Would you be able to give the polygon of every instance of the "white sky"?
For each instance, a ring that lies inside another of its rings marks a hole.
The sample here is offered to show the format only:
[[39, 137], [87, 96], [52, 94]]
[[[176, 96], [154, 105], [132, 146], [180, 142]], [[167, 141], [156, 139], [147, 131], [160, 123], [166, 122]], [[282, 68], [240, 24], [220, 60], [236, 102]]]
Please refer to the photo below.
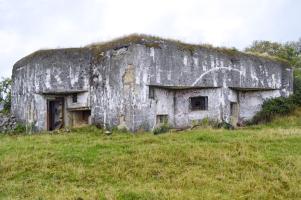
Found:
[[39, 49], [63, 47], [73, 47], [84, 46], [93, 42], [102, 41], [133, 33], [142, 33], [182, 40], [186, 42], [197, 43], [210, 43], [217, 46], [235, 47], [241, 49], [251, 44], [253, 40], [267, 40], [283, 42], [297, 39], [301, 37], [301, 0], [295, 0], [168, 0], [0, 0], [0, 77], [10, 76], [13, 64], [23, 57]]

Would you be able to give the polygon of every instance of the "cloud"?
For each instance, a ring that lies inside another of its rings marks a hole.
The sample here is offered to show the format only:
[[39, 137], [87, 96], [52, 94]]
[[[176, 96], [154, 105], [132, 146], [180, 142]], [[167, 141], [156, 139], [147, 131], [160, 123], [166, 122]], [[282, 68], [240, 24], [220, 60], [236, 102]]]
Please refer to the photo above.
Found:
[[241, 49], [250, 44], [253, 40], [260, 39], [279, 41], [295, 40], [301, 36], [301, 29], [299, 25], [301, 2], [290, 0], [229, 0], [225, 1], [221, 0], [151, 0], [88, 0], [84, 1], [80, 0], [0, 0], [0, 43], [1, 47], [0, 52], [0, 76], [9, 76], [13, 65], [17, 60], [34, 51], [43, 48], [82, 46], [94, 42], [106, 40], [132, 33], [143, 33], [172, 38], [194, 43], [209, 43], [219, 46], [234, 46]]

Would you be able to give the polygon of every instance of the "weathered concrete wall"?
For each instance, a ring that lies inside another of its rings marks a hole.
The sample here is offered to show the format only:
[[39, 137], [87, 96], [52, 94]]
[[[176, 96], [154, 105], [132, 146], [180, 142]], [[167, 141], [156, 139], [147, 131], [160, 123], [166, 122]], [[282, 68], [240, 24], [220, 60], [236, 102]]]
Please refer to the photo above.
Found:
[[72, 109], [85, 108], [89, 108], [90, 106], [90, 94], [87, 90], [87, 92], [81, 92], [77, 93], [77, 102], [73, 102], [72, 95], [66, 96], [66, 109]]
[[[221, 88], [217, 88], [215, 89], [203, 89], [199, 90], [177, 91], [176, 93], [175, 102], [175, 127], [181, 128], [182, 127], [189, 127], [192, 123], [193, 121], [197, 121], [201, 119], [207, 118], [221, 120], [222, 118], [222, 112], [221, 105], [223, 101], [222, 94], [222, 90]], [[208, 110], [200, 110], [194, 111], [190, 110], [189, 105], [189, 98], [191, 97], [195, 97], [197, 96], [208, 96]]]
[[129, 128], [135, 125], [139, 119], [138, 105], [139, 104], [136, 98], [141, 96], [139, 93], [139, 89], [136, 84], [135, 69], [131, 62], [127, 62], [127, 53], [123, 53], [119, 54], [115, 52], [107, 52], [99, 63], [93, 62], [91, 78], [91, 108], [92, 122], [101, 124], [105, 126], [116, 126], [123, 122]]
[[240, 107], [240, 120], [243, 121], [250, 120], [257, 112], [261, 110], [261, 106], [264, 101], [264, 100], [281, 96], [281, 91], [279, 90], [274, 90], [270, 91], [255, 91], [241, 92], [239, 93]]
[[[70, 94], [67, 99], [65, 108], [72, 108], [78, 106], [88, 106], [91, 110], [91, 119], [93, 123], [109, 127], [121, 125], [133, 131], [140, 129], [150, 130], [156, 126], [156, 115], [165, 114], [169, 115], [169, 122], [172, 126], [179, 127], [189, 126], [192, 121], [207, 117], [230, 122], [230, 102], [238, 102], [240, 106], [240, 114], [242, 118], [248, 119], [255, 114], [247, 110], [248, 105], [253, 105], [255, 111], [259, 109], [264, 99], [279, 96], [287, 96], [292, 93], [292, 69], [282, 64], [264, 59], [246, 55], [228, 55], [211, 49], [201, 48], [192, 52], [187, 50], [179, 49], [176, 45], [165, 43], [158, 48], [148, 47], [144, 45], [134, 44], [113, 50], [99, 52], [86, 48], [81, 49], [55, 50], [48, 52], [41, 52], [35, 56], [23, 59], [14, 66], [13, 77], [13, 105], [12, 110], [18, 119], [30, 123], [34, 123], [38, 130], [46, 129], [46, 98], [58, 92], [65, 93], [74, 91], [83, 92], [83, 97], [79, 96], [80, 102], [76, 105], [71, 103]], [[208, 111], [189, 111], [189, 97], [201, 95], [208, 96]], [[149, 86], [155, 87], [155, 99], [149, 98]]]
[[21, 60], [15, 64], [12, 77], [13, 81], [12, 90], [12, 111], [18, 120], [24, 122], [33, 124], [37, 130], [46, 130], [47, 114], [47, 98], [51, 98], [56, 93], [61, 93], [73, 91], [84, 90], [89, 91], [90, 86], [89, 82], [90, 78], [90, 67], [89, 69], [91, 53], [85, 49], [59, 49], [61, 50], [40, 51]]
[[[226, 87], [249, 88], [265, 88], [276, 89], [283, 88], [291, 91], [292, 84], [291, 83], [291, 69], [279, 63], [272, 62], [264, 59], [250, 56], [242, 55], [238, 57], [233, 55], [233, 57], [207, 49], [201, 49], [192, 53], [187, 51], [178, 50], [175, 46], [170, 45], [163, 48], [147, 48], [143, 46], [138, 46], [133, 49], [133, 54], [139, 57], [134, 65], [138, 65], [138, 71], [140, 68], [140, 64], [144, 66], [141, 68], [149, 67], [149, 84], [156, 85], [192, 86], [211, 87]], [[141, 60], [143, 60], [143, 64], [141, 64]]]
[[[192, 120], [199, 119], [206, 117], [215, 118], [222, 120], [229, 121], [230, 117], [230, 102], [237, 102], [238, 91], [229, 89], [229, 87], [236, 89], [267, 89], [280, 91], [279, 95], [287, 96], [292, 92], [291, 75], [291, 69], [276, 63], [262, 59], [247, 57], [234, 58], [208, 50], [202, 49], [192, 54], [178, 49], [174, 46], [166, 46], [162, 48], [148, 48], [143, 45], [135, 45], [115, 51], [111, 51], [106, 53], [101, 64], [94, 66], [93, 69], [94, 82], [92, 86], [92, 107], [95, 107], [92, 118], [97, 122], [103, 122], [109, 126], [121, 123], [126, 124], [128, 128], [135, 130], [141, 128], [153, 128], [156, 124], [156, 115], [167, 114], [169, 117], [169, 122], [175, 126], [187, 126]], [[148, 98], [148, 85], [175, 87], [215, 87], [220, 89], [200, 90], [197, 94], [203, 94], [209, 96], [209, 111], [189, 112], [187, 103], [188, 99], [195, 94], [190, 91], [180, 91], [156, 89], [156, 98], [153, 100]], [[257, 104], [260, 107], [263, 100]]]
[[[221, 120], [222, 117], [220, 105], [223, 100], [221, 97], [222, 91], [220, 88], [210, 89], [192, 89], [184, 90], [155, 88], [155, 98], [153, 101], [154, 106], [149, 107], [151, 115], [153, 118], [149, 121], [152, 128], [156, 127], [156, 115], [168, 115], [168, 123], [172, 126], [178, 128], [189, 127], [193, 121], [197, 121], [201, 119], [206, 118]], [[196, 110], [192, 111], [190, 107], [190, 103], [189, 99], [192, 97], [197, 97], [199, 96], [208, 96], [208, 110]]]

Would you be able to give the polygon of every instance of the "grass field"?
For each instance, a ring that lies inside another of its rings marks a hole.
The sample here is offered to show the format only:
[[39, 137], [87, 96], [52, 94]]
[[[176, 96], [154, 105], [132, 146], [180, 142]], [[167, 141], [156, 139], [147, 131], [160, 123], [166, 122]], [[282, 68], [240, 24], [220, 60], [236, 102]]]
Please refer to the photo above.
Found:
[[82, 128], [59, 134], [45, 134], [10, 136], [6, 135], [0, 136], [0, 199], [72, 199], [76, 200], [87, 199], [246, 199], [301, 199], [301, 121], [299, 117], [300, 111], [297, 115], [278, 120], [268, 126], [259, 126], [231, 131], [220, 129], [203, 129], [157, 135], [153, 135], [149, 133], [137, 134], [114, 133], [109, 136], [102, 134], [100, 130], [93, 127]]

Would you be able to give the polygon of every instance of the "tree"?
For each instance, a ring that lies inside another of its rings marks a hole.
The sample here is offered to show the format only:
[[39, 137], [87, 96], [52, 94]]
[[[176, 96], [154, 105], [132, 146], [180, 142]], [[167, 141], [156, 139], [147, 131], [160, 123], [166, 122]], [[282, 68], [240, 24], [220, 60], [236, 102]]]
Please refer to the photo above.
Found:
[[246, 48], [245, 51], [247, 52], [263, 54], [276, 57], [287, 60], [291, 65], [297, 68], [301, 68], [301, 38], [299, 41], [295, 42], [280, 43], [267, 41], [254, 41], [251, 46]]
[[287, 60], [294, 68], [294, 94], [287, 98], [281, 97], [266, 100], [262, 106], [262, 110], [257, 113], [252, 120], [251, 123], [265, 123], [271, 121], [276, 115], [281, 116], [286, 115], [292, 112], [296, 107], [301, 106], [301, 37], [297, 42], [293, 41], [293, 42], [280, 43], [267, 41], [254, 41], [251, 46], [246, 48], [244, 51], [258, 54], [262, 54], [277, 57]]
[[300, 37], [298, 41], [293, 41], [288, 43], [298, 52], [299, 56], [301, 53], [301, 39]]
[[3, 107], [3, 110], [1, 112], [5, 113], [9, 113], [11, 108], [11, 84], [12, 82], [10, 78], [2, 78], [2, 80], [0, 82], [0, 103]]

